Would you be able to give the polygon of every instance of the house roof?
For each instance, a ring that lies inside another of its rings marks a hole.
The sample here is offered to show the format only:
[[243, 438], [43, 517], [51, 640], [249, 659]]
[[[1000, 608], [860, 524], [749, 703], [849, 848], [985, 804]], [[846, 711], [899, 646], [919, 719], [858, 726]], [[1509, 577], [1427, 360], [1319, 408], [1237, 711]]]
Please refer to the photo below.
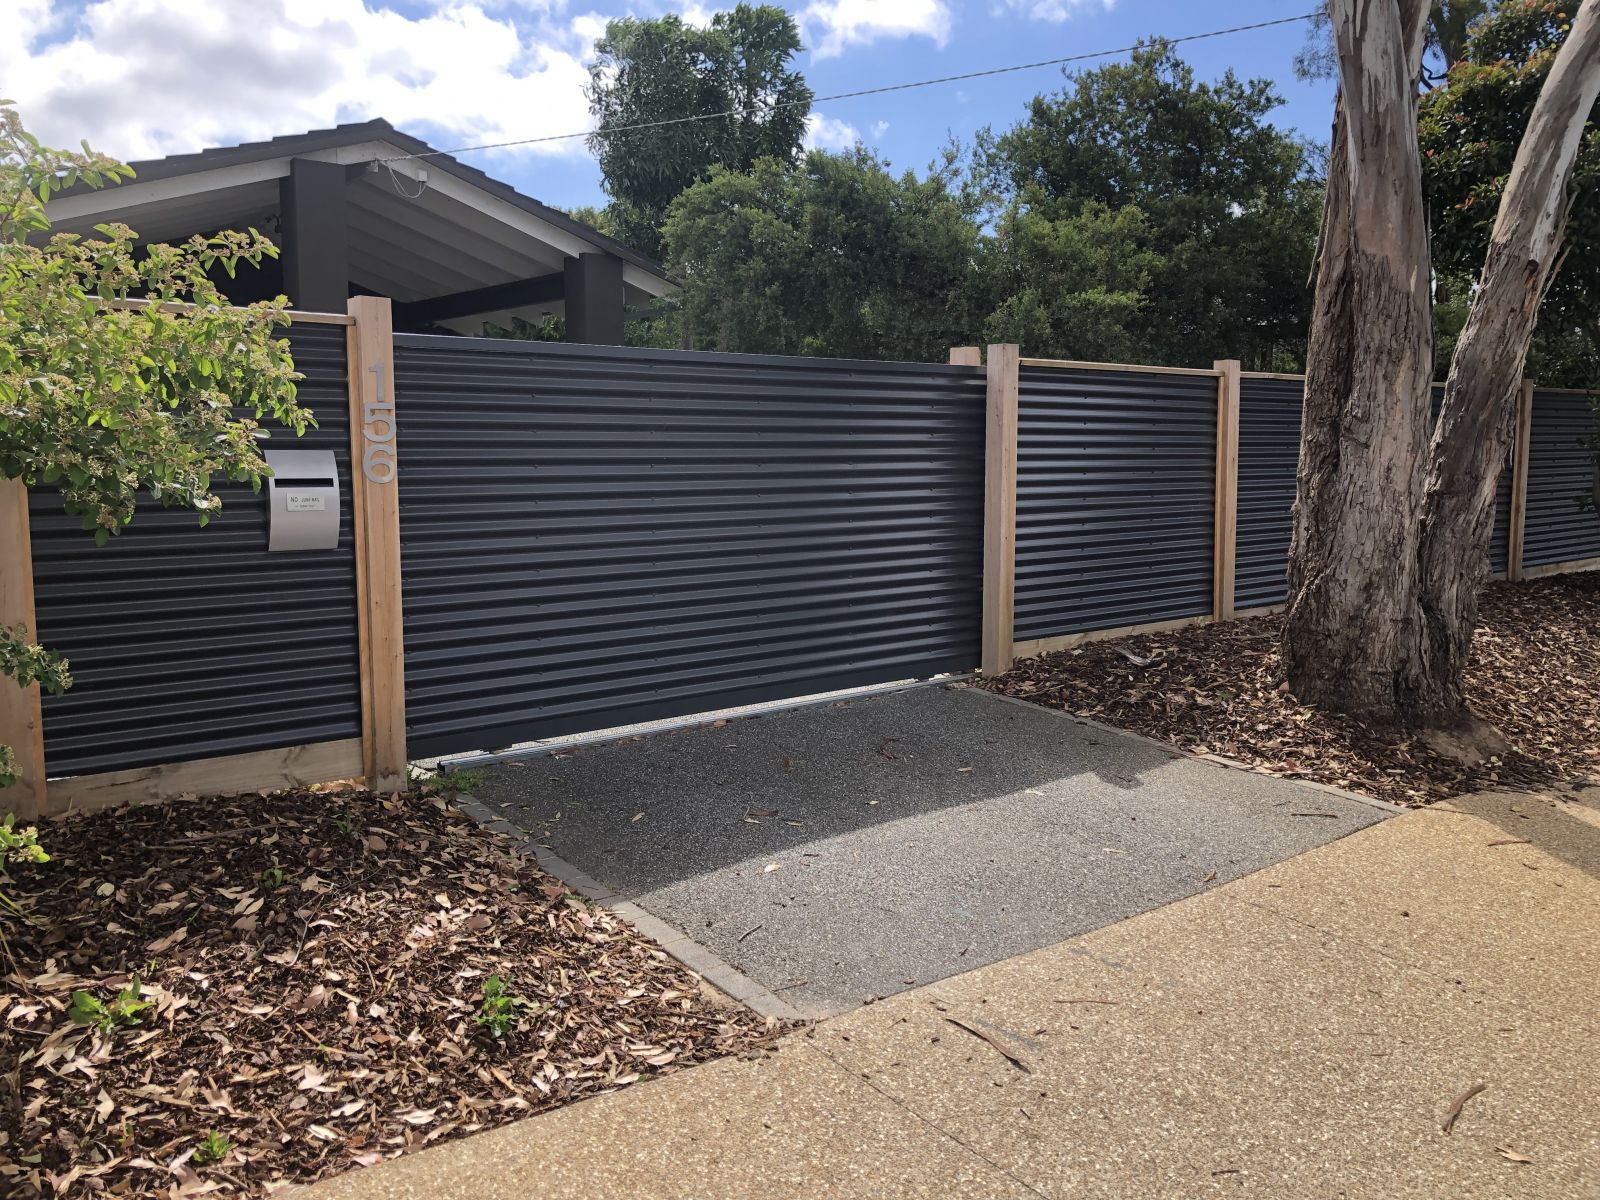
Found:
[[289, 173], [291, 160], [308, 158], [344, 164], [351, 173], [348, 197], [352, 280], [400, 300], [416, 300], [560, 270], [563, 258], [587, 251], [601, 251], [622, 260], [629, 302], [644, 302], [674, 288], [660, 262], [392, 126], [382, 118], [134, 163], [135, 179], [96, 192], [80, 185], [52, 196], [48, 208], [54, 228], [83, 233], [108, 220], [123, 221], [154, 241], [275, 220], [279, 211], [279, 181]]

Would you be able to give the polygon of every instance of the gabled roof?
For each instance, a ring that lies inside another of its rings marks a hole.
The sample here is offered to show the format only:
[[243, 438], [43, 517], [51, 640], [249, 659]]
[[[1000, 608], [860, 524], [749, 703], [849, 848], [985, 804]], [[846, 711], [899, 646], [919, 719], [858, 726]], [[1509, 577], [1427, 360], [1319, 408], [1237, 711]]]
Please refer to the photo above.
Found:
[[[402, 154], [424, 156], [416, 164], [430, 171], [440, 170], [476, 187], [635, 266], [666, 281], [665, 269], [658, 261], [545, 204], [393, 127], [389, 122], [380, 118], [269, 139], [130, 163], [137, 175], [132, 183], [143, 184], [267, 160], [302, 156], [380, 140], [397, 148]], [[80, 186], [57, 194], [63, 198], [87, 190]]]

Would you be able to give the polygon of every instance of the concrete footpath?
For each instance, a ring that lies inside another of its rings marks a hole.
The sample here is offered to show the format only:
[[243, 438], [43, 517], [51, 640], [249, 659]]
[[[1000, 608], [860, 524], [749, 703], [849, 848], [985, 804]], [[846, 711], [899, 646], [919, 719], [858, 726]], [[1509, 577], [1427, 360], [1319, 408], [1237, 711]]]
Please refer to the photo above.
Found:
[[[535, 1197], [1374, 1197], [1581, 1197], [1600, 1192], [1600, 789], [1568, 797], [1488, 794], [1390, 820], [1245, 877], [1115, 925], [902, 994], [787, 1037], [770, 1057], [710, 1064], [326, 1182], [309, 1192], [310, 1200]], [[1440, 1129], [1455, 1102], [1454, 1130]]]

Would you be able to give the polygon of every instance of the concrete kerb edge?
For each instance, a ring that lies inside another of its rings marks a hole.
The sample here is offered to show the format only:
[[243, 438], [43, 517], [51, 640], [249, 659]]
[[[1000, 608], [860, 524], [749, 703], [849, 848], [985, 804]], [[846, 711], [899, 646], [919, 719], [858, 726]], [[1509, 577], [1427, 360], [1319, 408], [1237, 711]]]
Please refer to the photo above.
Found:
[[596, 734], [554, 739], [544, 743], [534, 743], [511, 750], [443, 756], [432, 760], [443, 773], [605, 747], [640, 738], [694, 730], [713, 726], [718, 721], [729, 722], [829, 707], [842, 703], [881, 698], [923, 688], [947, 686], [976, 678], [976, 671], [945, 673], [935, 677], [844, 689], [797, 701], [778, 701], [707, 712], [655, 722], [639, 723]]
[[762, 1017], [797, 1023], [810, 1023], [812, 1019], [678, 929], [627, 900], [623, 900], [604, 885], [543, 846], [530, 835], [494, 813], [470, 794], [458, 793], [450, 803], [489, 832], [502, 834], [518, 844], [524, 853], [533, 858], [540, 869], [591, 902], [599, 904], [658, 944], [661, 949], [713, 988]]
[[979, 691], [993, 699], [1049, 714], [1095, 730], [1132, 739], [1161, 751], [1173, 758], [1182, 758], [1222, 768], [1269, 776], [1308, 790], [1313, 790], [1363, 804], [1393, 816], [1416, 810], [1409, 807], [1315, 781], [1298, 779], [1261, 771], [1245, 762], [1214, 754], [1197, 754], [1165, 741], [1058, 709], [1036, 704], [1030, 701], [993, 692], [975, 685], [970, 690]]

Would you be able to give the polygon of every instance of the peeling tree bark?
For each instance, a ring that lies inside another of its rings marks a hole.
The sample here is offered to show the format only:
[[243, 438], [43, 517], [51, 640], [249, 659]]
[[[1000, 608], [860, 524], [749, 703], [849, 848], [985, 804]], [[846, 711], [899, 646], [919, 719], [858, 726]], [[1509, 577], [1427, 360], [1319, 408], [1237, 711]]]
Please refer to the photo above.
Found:
[[1600, 0], [1584, 0], [1535, 106], [1506, 187], [1469, 319], [1455, 351], [1438, 426], [1427, 434], [1432, 350], [1428, 257], [1416, 141], [1416, 86], [1426, 6], [1421, 0], [1333, 0], [1331, 7], [1341, 86], [1319, 253], [1283, 653], [1290, 684], [1301, 699], [1382, 723], [1472, 734], [1463, 749], [1494, 740], [1465, 706], [1462, 682], [1476, 619], [1475, 595], [1485, 576], [1496, 486], [1513, 433], [1516, 393], [1541, 300], [1558, 263], [1573, 163], [1600, 88]]
[[1432, 362], [1430, 271], [1417, 136], [1417, 89], [1427, 5], [1424, 0], [1333, 0], [1331, 15], [1340, 68], [1340, 97], [1329, 169], [1310, 343], [1283, 653], [1290, 684], [1300, 699], [1384, 723], [1403, 721], [1425, 679], [1424, 630], [1417, 601], [1421, 502]]
[[1540, 92], [1505, 188], [1469, 318], [1454, 352], [1439, 422], [1432, 438], [1425, 481], [1420, 548], [1420, 601], [1426, 637], [1426, 685], [1416, 717], [1431, 726], [1473, 725], [1461, 688], [1476, 620], [1476, 593], [1487, 575], [1496, 486], [1514, 434], [1517, 393], [1542, 297], [1556, 269], [1570, 203], [1568, 183], [1585, 127], [1600, 92], [1600, 0], [1585, 0]]

